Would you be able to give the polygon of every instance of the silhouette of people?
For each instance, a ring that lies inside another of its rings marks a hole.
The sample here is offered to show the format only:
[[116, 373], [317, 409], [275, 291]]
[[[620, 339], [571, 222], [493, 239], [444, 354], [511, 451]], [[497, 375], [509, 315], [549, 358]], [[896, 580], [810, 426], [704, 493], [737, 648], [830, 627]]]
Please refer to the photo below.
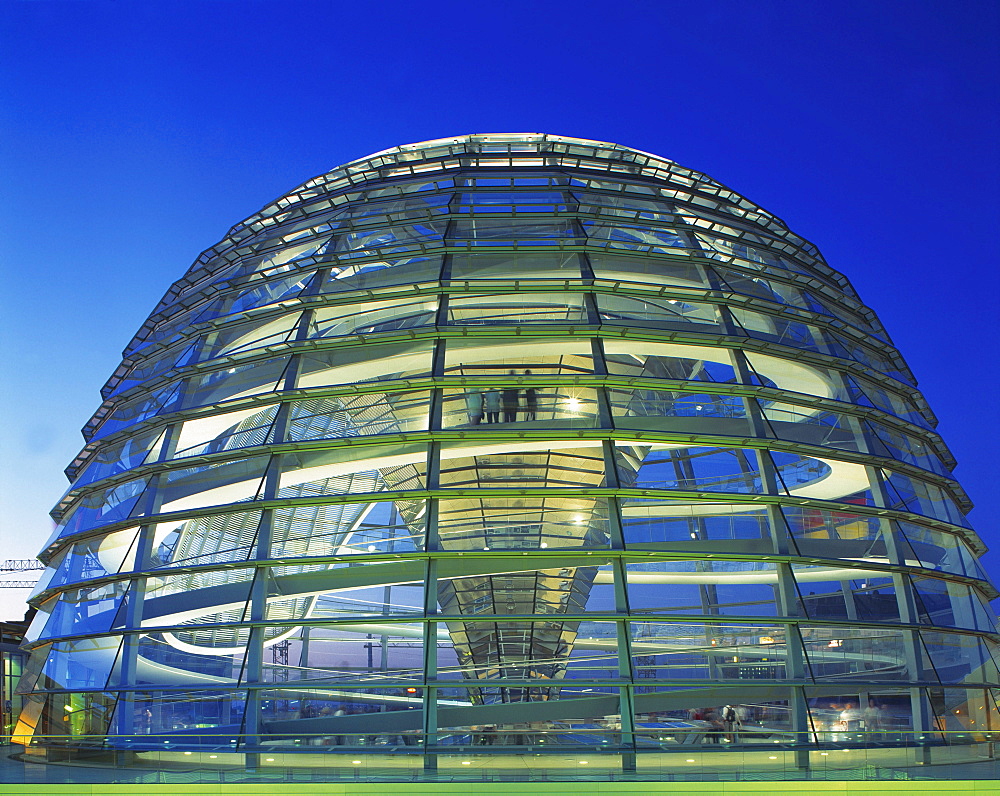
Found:
[[499, 390], [492, 387], [485, 392], [483, 397], [485, 410], [488, 424], [499, 423], [499, 414], [501, 406], [501, 394]]
[[[505, 424], [516, 422], [519, 405], [519, 390], [513, 387], [506, 387], [501, 394], [501, 400]], [[516, 376], [515, 371], [511, 370], [509, 376]]]
[[[536, 421], [537, 409], [537, 394], [535, 389], [529, 386], [524, 392], [525, 408], [525, 421]], [[530, 376], [532, 371], [525, 369], [525, 375]]]
[[862, 716], [866, 730], [868, 734], [867, 740], [880, 740], [883, 726], [883, 710], [879, 707], [875, 701], [870, 699], [867, 706], [864, 710]]
[[480, 390], [471, 390], [465, 394], [466, 409], [470, 425], [476, 426], [481, 422], [484, 410], [484, 404], [483, 395]]
[[740, 726], [740, 721], [736, 709], [730, 705], [724, 705], [722, 712], [722, 719], [724, 723], [725, 737], [729, 742], [736, 742], [738, 739], [738, 733]]

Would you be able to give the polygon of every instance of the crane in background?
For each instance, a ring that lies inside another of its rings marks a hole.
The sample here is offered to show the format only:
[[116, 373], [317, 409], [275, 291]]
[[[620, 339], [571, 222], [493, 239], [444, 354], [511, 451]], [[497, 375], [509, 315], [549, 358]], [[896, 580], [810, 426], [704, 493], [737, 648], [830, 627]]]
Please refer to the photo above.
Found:
[[[41, 571], [46, 568], [40, 561], [33, 559], [7, 559], [0, 566], [0, 573], [14, 573], [34, 571]], [[0, 588], [15, 588], [32, 589], [36, 584], [37, 580], [4, 580], [0, 579]]]

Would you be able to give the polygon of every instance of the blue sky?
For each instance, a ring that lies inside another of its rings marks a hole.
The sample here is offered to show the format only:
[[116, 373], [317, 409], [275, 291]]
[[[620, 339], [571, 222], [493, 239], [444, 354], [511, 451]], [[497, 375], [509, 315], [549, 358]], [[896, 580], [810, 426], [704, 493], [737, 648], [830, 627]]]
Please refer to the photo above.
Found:
[[[538, 131], [617, 142], [656, 153], [710, 174], [779, 216], [819, 247], [831, 265], [846, 274], [888, 327], [941, 421], [939, 429], [959, 459], [958, 477], [978, 506], [971, 518], [986, 542], [998, 548], [986, 565], [1000, 574], [1000, 473], [993, 452], [998, 450], [997, 241], [1000, 186], [1000, 5], [990, 1], [683, 2], [336, 2], [7, 0], [0, 5], [0, 153], [3, 273], [1, 378], [0, 559], [33, 556], [52, 528], [47, 513], [67, 485], [61, 471], [83, 443], [78, 431], [99, 403], [99, 388], [118, 363], [122, 349], [170, 283], [233, 224], [306, 179], [345, 161], [398, 144], [471, 132]], [[24, 593], [0, 589], [0, 619], [19, 614]]]

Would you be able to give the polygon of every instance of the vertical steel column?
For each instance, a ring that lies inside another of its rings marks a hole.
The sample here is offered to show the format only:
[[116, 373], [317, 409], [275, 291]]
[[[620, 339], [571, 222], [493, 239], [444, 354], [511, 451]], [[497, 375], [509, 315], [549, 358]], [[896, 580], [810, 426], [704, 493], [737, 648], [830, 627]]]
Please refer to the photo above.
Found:
[[[790, 685], [789, 696], [790, 718], [796, 744], [795, 755], [796, 767], [804, 769], [809, 767], [810, 725], [804, 683], [810, 679], [801, 635], [797, 623], [786, 626], [785, 636], [786, 654], [785, 663], [787, 680], [800, 685]], [[776, 593], [777, 604], [787, 618], [800, 616], [798, 591], [790, 564], [781, 561], [776, 564], [778, 578]], [[779, 555], [788, 555], [794, 551], [794, 542], [786, 520], [779, 506], [769, 504], [767, 510], [769, 528], [773, 551]], [[755, 449], [762, 488], [766, 494], [776, 495], [784, 494], [776, 468], [768, 450]], [[753, 436], [758, 439], [772, 439], [776, 437], [756, 398], [744, 397], [743, 401]], [[753, 371], [742, 348], [731, 352], [738, 380], [745, 385], [753, 385]], [[722, 313], [734, 323], [727, 306]]]
[[[911, 626], [919, 625], [919, 617], [916, 607], [916, 601], [910, 581], [897, 573], [893, 576], [901, 622], [910, 626], [903, 634], [908, 679], [911, 683], [926, 681], [922, 641], [918, 630]], [[910, 691], [911, 710], [913, 722], [914, 740], [918, 741], [934, 732], [934, 713], [924, 687], [911, 686]], [[891, 506], [891, 502], [881, 469], [870, 465], [865, 467], [876, 506], [884, 508]], [[891, 563], [902, 564], [904, 560], [892, 532], [891, 524], [886, 522], [881, 527]], [[923, 744], [921, 748], [922, 762], [930, 763], [930, 745]]]
[[[119, 682], [120, 695], [116, 707], [114, 732], [119, 736], [134, 735], [134, 703], [140, 634], [138, 630], [141, 626], [148, 577], [145, 573], [150, 564], [155, 523], [143, 523], [137, 531], [133, 569], [136, 574], [131, 579], [125, 596], [126, 606], [125, 627], [136, 631], [124, 634], [120, 653]], [[141, 499], [146, 502], [140, 514], [148, 517], [159, 512], [164, 497], [158, 487], [160, 475], [152, 476]], [[159, 461], [167, 461], [174, 456], [182, 422], [177, 422], [166, 426], [158, 458]]]
[[[250, 629], [241, 680], [247, 690], [242, 739], [247, 767], [252, 769], [259, 765], [260, 734], [262, 726], [261, 710], [262, 706], [261, 692], [264, 687], [264, 646], [266, 630], [267, 603], [271, 566], [259, 563], [270, 560], [273, 533], [274, 509], [264, 509], [259, 520], [254, 556], [256, 564], [249, 601], [249, 621], [253, 623]], [[280, 487], [283, 458], [280, 454], [271, 456], [264, 474], [261, 500], [273, 500], [277, 497]], [[283, 401], [279, 406], [273, 424], [273, 439], [277, 444], [286, 440], [291, 404]], [[283, 392], [295, 388], [300, 362], [299, 356], [292, 356], [286, 368], [280, 389]], [[297, 340], [307, 335], [312, 312], [305, 311], [300, 318], [297, 329]]]

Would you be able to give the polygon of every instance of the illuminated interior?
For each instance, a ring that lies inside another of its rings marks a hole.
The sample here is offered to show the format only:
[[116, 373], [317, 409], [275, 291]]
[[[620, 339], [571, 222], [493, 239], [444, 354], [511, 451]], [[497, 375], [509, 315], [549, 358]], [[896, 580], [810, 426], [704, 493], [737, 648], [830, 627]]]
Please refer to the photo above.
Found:
[[30, 600], [39, 610], [28, 635], [31, 657], [20, 687], [28, 699], [15, 734], [23, 741], [104, 736], [113, 747], [169, 738], [203, 749], [349, 752], [396, 749], [431, 756], [474, 745], [516, 752], [583, 749], [625, 756], [715, 742], [719, 745], [908, 743], [947, 731], [998, 732], [999, 651], [988, 601], [998, 594], [976, 561], [986, 548], [964, 518], [971, 504], [950, 473], [955, 464], [911, 375], [877, 318], [812, 246], [770, 214], [705, 175], [618, 145], [539, 134], [472, 135], [404, 146], [353, 162], [313, 179], [236, 226], [170, 289], [128, 346], [85, 433], [87, 444], [67, 470], [72, 485], [52, 514], [59, 524], [41, 554], [48, 568]]

